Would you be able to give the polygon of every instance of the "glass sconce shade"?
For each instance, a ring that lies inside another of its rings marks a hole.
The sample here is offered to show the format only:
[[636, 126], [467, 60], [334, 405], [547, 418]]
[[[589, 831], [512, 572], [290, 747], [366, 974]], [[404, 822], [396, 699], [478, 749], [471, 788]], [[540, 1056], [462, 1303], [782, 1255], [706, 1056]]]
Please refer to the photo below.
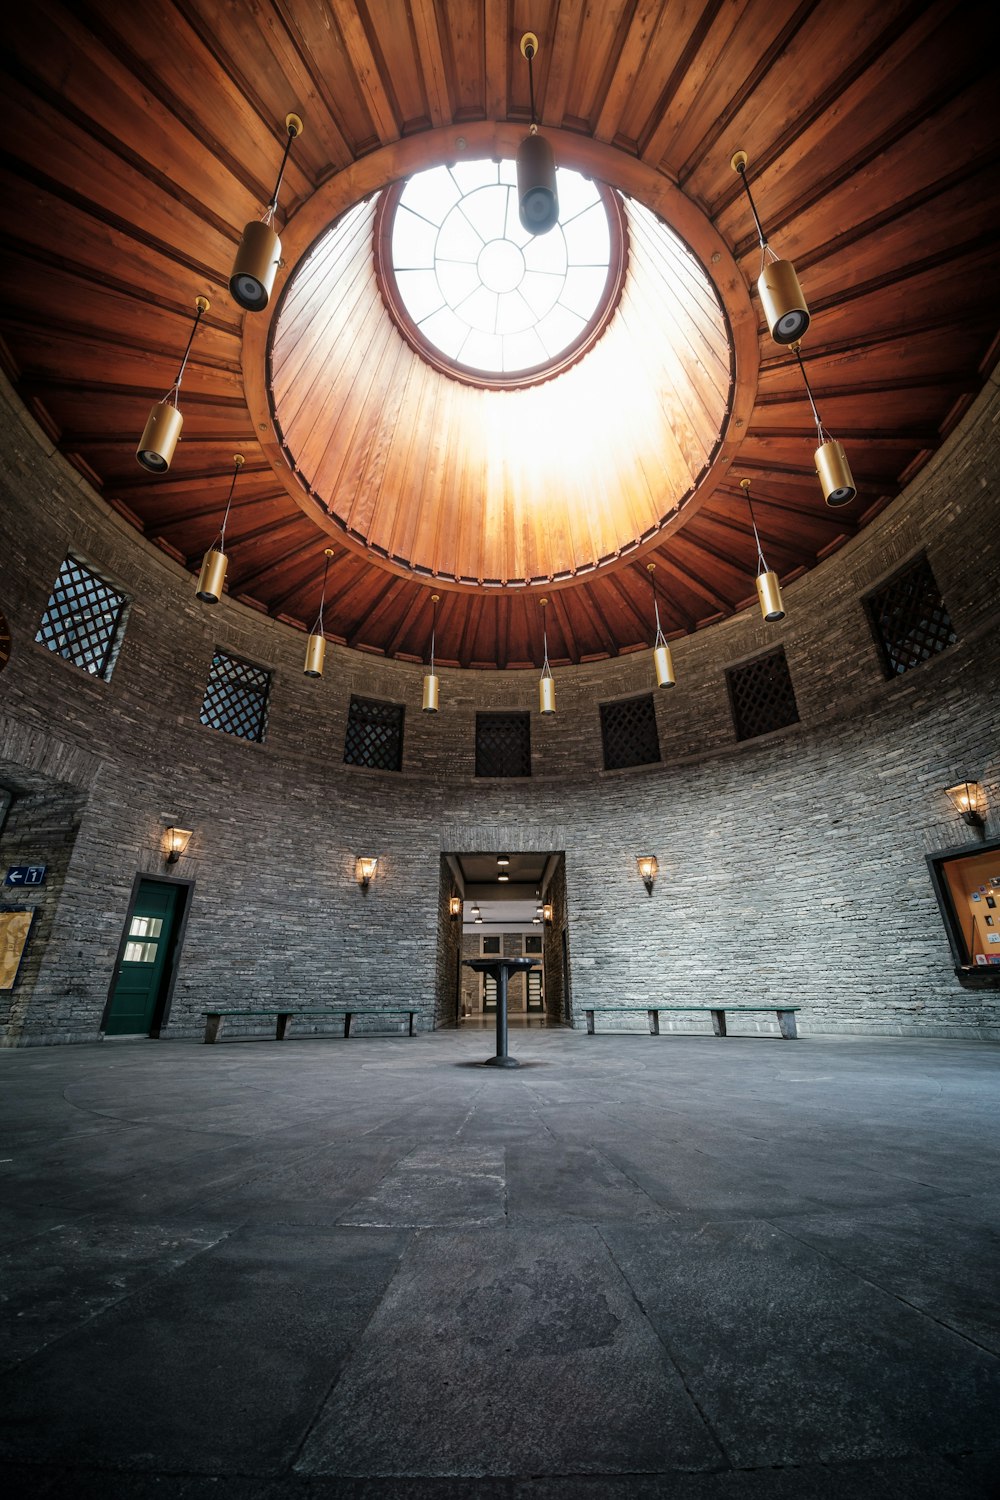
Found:
[[359, 885], [362, 889], [367, 889], [377, 870], [378, 857], [357, 857], [356, 862], [356, 878]]
[[463, 904], [462, 899], [459, 895], [454, 895], [449, 898], [449, 914], [453, 919], [458, 917], [462, 914]]
[[223, 591], [228, 563], [228, 559], [225, 553], [214, 547], [208, 550], [205, 554], [199, 576], [196, 593], [197, 598], [205, 602], [213, 604], [218, 603]]
[[772, 571], [765, 571], [756, 577], [756, 586], [762, 614], [765, 621], [776, 622], [784, 618], [785, 614], [779, 583], [778, 575]]
[[136, 451], [137, 461], [150, 472], [161, 473], [168, 471], [181, 433], [183, 418], [179, 408], [167, 401], [160, 401], [151, 408]]
[[658, 861], [656, 856], [637, 856], [637, 864], [641, 878], [650, 892], [658, 871]]
[[176, 863], [185, 852], [193, 831], [172, 826], [167, 828], [165, 838], [166, 859], [167, 863]]
[[967, 781], [945, 789], [946, 793], [965, 822], [972, 826], [984, 826], [985, 798], [981, 784]]

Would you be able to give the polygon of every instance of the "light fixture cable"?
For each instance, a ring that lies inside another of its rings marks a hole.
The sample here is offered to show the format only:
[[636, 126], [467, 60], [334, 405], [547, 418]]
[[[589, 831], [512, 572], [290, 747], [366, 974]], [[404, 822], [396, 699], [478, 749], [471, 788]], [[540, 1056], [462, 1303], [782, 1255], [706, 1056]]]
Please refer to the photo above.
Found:
[[328, 547], [324, 552], [324, 569], [320, 603], [316, 620], [312, 634], [317, 635], [324, 635], [324, 621], [325, 599], [330, 559], [334, 554], [334, 549]]
[[262, 222], [270, 225], [274, 215], [277, 210], [279, 193], [282, 182], [292, 143], [302, 130], [302, 123], [297, 115], [289, 114], [286, 118], [286, 127], [287, 135], [285, 145], [274, 188], [271, 198], [262, 216]]
[[186, 346], [174, 383], [162, 399], [160, 404], [170, 402], [175, 408], [179, 406], [179, 393], [183, 377], [185, 373], [193, 341], [202, 317], [210, 308], [210, 301], [202, 295], [195, 300], [196, 312], [188, 338]]
[[666, 639], [662, 631], [658, 607], [658, 597], [656, 592], [654, 575], [656, 567], [655, 562], [651, 562], [646, 565], [649, 574], [654, 607], [655, 629], [654, 648], [667, 646]]
[[763, 552], [750, 495], [750, 489], [751, 483], [750, 479], [742, 479], [739, 484], [745, 493], [758, 554], [758, 577], [769, 571]]
[[217, 541], [213, 546], [216, 551], [225, 553], [225, 533], [234, 494], [237, 477], [245, 463], [245, 457], [241, 454], [235, 454], [233, 460], [234, 468], [227, 501], [218, 536]]

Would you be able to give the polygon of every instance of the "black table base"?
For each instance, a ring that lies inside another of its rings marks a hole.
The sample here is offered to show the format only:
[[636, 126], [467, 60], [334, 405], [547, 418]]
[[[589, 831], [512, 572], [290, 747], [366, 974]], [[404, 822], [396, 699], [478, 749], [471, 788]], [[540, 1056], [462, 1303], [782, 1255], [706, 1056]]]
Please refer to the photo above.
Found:
[[533, 958], [518, 957], [514, 958], [485, 958], [464, 960], [465, 965], [477, 972], [489, 973], [495, 980], [497, 985], [496, 1054], [482, 1065], [502, 1068], [517, 1068], [520, 1063], [508, 1053], [508, 981], [510, 972], [523, 972], [535, 966], [539, 961]]

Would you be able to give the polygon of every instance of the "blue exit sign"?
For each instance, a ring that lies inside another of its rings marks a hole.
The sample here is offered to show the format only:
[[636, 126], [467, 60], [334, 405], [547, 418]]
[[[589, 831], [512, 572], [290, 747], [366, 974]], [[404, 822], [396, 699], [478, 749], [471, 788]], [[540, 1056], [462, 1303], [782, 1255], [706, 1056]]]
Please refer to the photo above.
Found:
[[47, 866], [43, 865], [10, 866], [6, 873], [4, 884], [11, 886], [32, 887], [44, 885], [46, 876]]

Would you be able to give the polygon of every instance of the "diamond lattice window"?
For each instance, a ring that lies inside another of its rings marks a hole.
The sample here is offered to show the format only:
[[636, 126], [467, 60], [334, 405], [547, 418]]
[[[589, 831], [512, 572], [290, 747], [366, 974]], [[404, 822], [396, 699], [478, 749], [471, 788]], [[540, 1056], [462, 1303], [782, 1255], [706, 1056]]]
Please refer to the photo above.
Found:
[[200, 716], [201, 723], [223, 732], [254, 741], [263, 741], [266, 729], [270, 674], [262, 668], [216, 651], [213, 659]]
[[798, 722], [799, 717], [792, 683], [783, 649], [740, 666], [729, 669], [726, 673], [737, 739], [744, 740], [768, 733]]
[[910, 670], [955, 642], [957, 636], [926, 557], [921, 557], [864, 600], [886, 675], [890, 678]]
[[128, 600], [74, 557], [68, 556], [62, 564], [34, 640], [87, 672], [104, 680], [110, 678], [116, 654], [119, 631]]
[[402, 767], [402, 754], [404, 706], [351, 696], [344, 754], [344, 763], [387, 771], [400, 771]]
[[479, 777], [527, 777], [531, 775], [530, 736], [530, 715], [526, 713], [477, 713], [476, 718], [476, 757], [475, 774]]
[[653, 699], [652, 694], [639, 697], [600, 705], [601, 726], [605, 769], [612, 770], [659, 762], [661, 758]]

